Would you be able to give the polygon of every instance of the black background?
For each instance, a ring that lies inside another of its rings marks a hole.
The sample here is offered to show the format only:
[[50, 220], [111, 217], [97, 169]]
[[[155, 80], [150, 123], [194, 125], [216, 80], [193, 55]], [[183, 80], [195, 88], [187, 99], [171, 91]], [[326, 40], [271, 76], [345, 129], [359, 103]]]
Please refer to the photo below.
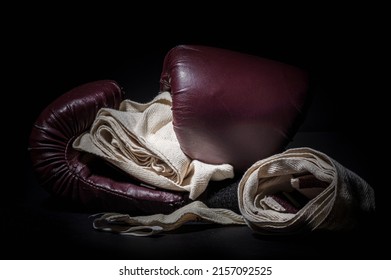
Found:
[[[83, 83], [99, 79], [113, 78], [120, 82], [132, 99], [147, 100], [158, 91], [160, 73], [164, 56], [169, 49], [178, 44], [201, 44], [221, 47], [275, 59], [301, 67], [310, 72], [316, 97], [313, 109], [302, 130], [318, 130], [360, 131], [364, 138], [367, 131], [377, 130], [380, 119], [376, 119], [373, 114], [378, 115], [385, 93], [381, 86], [385, 61], [381, 53], [384, 39], [380, 19], [374, 14], [369, 17], [370, 9], [363, 15], [343, 10], [316, 10], [312, 12], [290, 12], [269, 14], [265, 12], [245, 14], [240, 8], [235, 14], [214, 13], [202, 8], [197, 15], [177, 14], [164, 14], [154, 17], [143, 14], [140, 19], [134, 18], [138, 10], [124, 16], [120, 7], [98, 12], [92, 10], [76, 9], [62, 15], [62, 10], [35, 17], [25, 24], [20, 32], [14, 33], [10, 43], [16, 43], [11, 59], [17, 75], [16, 92], [24, 98], [23, 105], [27, 107], [27, 130], [39, 113], [47, 104], [66, 91]], [[249, 6], [244, 12], [252, 11]]]
[[[373, 186], [377, 196], [377, 212], [388, 211], [382, 201], [386, 201], [388, 182], [380, 165], [374, 162], [387, 154], [385, 130], [385, 97], [388, 93], [382, 86], [384, 75], [381, 67], [386, 63], [382, 54], [384, 37], [382, 18], [373, 10], [362, 7], [358, 10], [349, 8], [315, 9], [296, 11], [269, 10], [255, 7], [231, 7], [230, 13], [222, 8], [215, 11], [209, 7], [194, 3], [178, 12], [171, 7], [142, 9], [118, 7], [50, 7], [50, 12], [35, 13], [27, 9], [13, 20], [23, 19], [22, 28], [7, 31], [6, 45], [10, 50], [4, 54], [11, 79], [11, 89], [7, 93], [7, 107], [21, 113], [21, 117], [11, 123], [11, 131], [17, 127], [17, 133], [21, 133], [22, 144], [17, 143], [17, 151], [21, 151], [24, 164], [24, 181], [20, 180], [20, 161], [14, 162], [15, 156], [9, 164], [16, 180], [4, 190], [3, 211], [7, 217], [2, 225], [2, 232], [13, 248], [2, 252], [2, 258], [136, 258], [119, 250], [103, 250], [84, 239], [83, 232], [93, 230], [87, 227], [72, 231], [72, 225], [58, 225], [71, 219], [79, 221], [85, 218], [72, 211], [68, 218], [66, 210], [58, 210], [48, 219], [40, 218], [40, 212], [53, 211], [46, 196], [39, 188], [33, 176], [27, 151], [28, 138], [32, 124], [42, 110], [53, 100], [70, 89], [84, 83], [101, 79], [115, 79], [125, 88], [127, 98], [139, 101], [149, 101], [158, 91], [160, 73], [164, 56], [169, 49], [179, 44], [199, 44], [225, 48], [274, 59], [306, 69], [310, 72], [313, 101], [305, 121], [300, 129], [298, 144], [312, 143], [359, 174]], [[208, 254], [213, 258], [285, 258], [339, 258], [338, 254], [313, 252], [309, 247], [319, 245], [319, 236], [302, 246], [308, 249], [302, 253], [283, 253], [283, 246], [290, 248], [297, 240], [291, 240], [276, 244], [266, 239], [264, 250], [270, 253], [226, 255], [224, 250], [220, 253]], [[385, 232], [376, 227], [376, 232], [367, 240], [357, 240], [357, 242], [374, 242], [375, 236], [383, 236]], [[376, 258], [369, 249], [369, 244], [357, 258]], [[354, 242], [347, 246], [351, 252], [341, 256], [355, 259]], [[318, 133], [314, 140], [306, 141], [305, 135], [313, 132]], [[168, 258], [185, 257], [186, 253], [182, 253], [167, 255]], [[116, 239], [113, 246], [118, 249], [123, 240]], [[175, 239], [171, 239], [166, 247], [176, 247]], [[151, 249], [149, 241], [142, 240], [147, 249]], [[29, 209], [35, 209], [34, 215], [28, 216]], [[146, 252], [141, 258], [151, 258]], [[341, 244], [351, 238], [345, 236]], [[162, 251], [157, 257], [165, 258]], [[54, 224], [42, 226], [49, 221]], [[331, 238], [326, 244], [335, 242]]]

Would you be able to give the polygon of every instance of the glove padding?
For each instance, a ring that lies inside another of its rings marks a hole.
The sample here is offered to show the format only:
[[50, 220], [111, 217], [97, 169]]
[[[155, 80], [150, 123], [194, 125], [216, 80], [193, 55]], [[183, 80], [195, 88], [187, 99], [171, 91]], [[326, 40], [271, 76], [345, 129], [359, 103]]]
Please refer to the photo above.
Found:
[[307, 99], [307, 74], [298, 68], [278, 62], [254, 56], [217, 48], [201, 46], [181, 45], [170, 50], [165, 58], [161, 78], [161, 91], [170, 91], [173, 101], [173, 120], [174, 130], [182, 149], [190, 158], [213, 164], [220, 164], [227, 163], [233, 165], [236, 171], [243, 172], [257, 161], [282, 151], [293, 136], [302, 120], [302, 115]]
[[71, 90], [58, 98], [42, 112], [33, 126], [29, 142], [29, 147], [33, 168], [41, 185], [54, 196], [78, 203], [90, 209], [102, 211], [124, 211], [128, 213], [141, 214], [168, 213], [185, 204], [188, 199], [186, 194], [182, 193], [149, 188], [140, 186], [140, 182], [126, 176], [97, 157], [89, 154], [77, 151], [72, 148], [73, 139], [89, 129], [94, 120], [99, 109], [104, 107], [118, 109], [119, 105], [124, 98], [124, 93], [116, 82], [108, 80], [103, 80], [82, 85]]

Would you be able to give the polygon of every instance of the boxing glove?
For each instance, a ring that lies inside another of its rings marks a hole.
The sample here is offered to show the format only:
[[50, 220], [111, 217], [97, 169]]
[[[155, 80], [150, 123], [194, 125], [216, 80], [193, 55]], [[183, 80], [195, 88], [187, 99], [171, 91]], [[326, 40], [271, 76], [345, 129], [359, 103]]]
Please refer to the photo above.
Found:
[[305, 71], [290, 65], [255, 56], [218, 48], [192, 45], [180, 45], [170, 50], [164, 60], [160, 83], [160, 91], [170, 91], [173, 101], [173, 126], [182, 150], [191, 158], [208, 163], [217, 164], [228, 163], [234, 166], [235, 171], [243, 172], [255, 162], [282, 151], [289, 142], [297, 130], [303, 118], [306, 106], [308, 87], [308, 77]]
[[187, 194], [150, 188], [142, 186], [140, 182], [123, 174], [99, 158], [87, 153], [80, 152], [72, 148], [72, 142], [76, 137], [89, 129], [99, 109], [104, 107], [117, 109], [125, 94], [116, 82], [108, 80], [103, 80], [82, 85], [71, 90], [58, 98], [43, 111], [33, 125], [29, 141], [29, 150], [34, 171], [39, 182], [46, 190], [55, 196], [66, 200], [75, 202], [91, 210], [108, 211], [123, 211], [128, 213], [139, 214], [169, 213], [187, 202]]

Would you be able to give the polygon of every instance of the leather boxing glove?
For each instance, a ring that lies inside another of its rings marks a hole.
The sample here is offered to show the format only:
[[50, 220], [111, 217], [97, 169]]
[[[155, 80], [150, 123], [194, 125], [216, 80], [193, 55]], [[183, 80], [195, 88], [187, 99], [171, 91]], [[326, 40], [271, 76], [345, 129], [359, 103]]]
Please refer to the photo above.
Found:
[[173, 121], [174, 129], [182, 150], [191, 158], [214, 164], [228, 163], [234, 166], [236, 171], [244, 171], [256, 161], [282, 151], [297, 130], [300, 125], [307, 98], [308, 77], [304, 71], [293, 66], [254, 56], [217, 48], [203, 46], [181, 45], [170, 50], [165, 58], [161, 78], [160, 91], [170, 91], [173, 99]]
[[79, 135], [89, 129], [99, 109], [103, 107], [117, 108], [124, 97], [123, 91], [115, 81], [103, 80], [82, 85], [71, 90], [58, 98], [43, 111], [34, 124], [29, 141], [29, 147], [33, 168], [41, 185], [54, 196], [78, 203], [90, 209], [105, 211], [123, 211], [135, 214], [169, 213], [183, 205], [188, 200], [186, 193], [172, 192], [140, 186], [140, 182], [131, 179], [112, 167], [102, 160], [90, 154], [77, 151], [72, 148], [72, 142]]

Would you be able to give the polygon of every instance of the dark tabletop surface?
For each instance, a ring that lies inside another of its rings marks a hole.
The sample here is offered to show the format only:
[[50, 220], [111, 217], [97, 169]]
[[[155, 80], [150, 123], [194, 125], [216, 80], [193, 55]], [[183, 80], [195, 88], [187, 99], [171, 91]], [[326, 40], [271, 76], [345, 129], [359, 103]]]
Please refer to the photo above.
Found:
[[[74, 26], [69, 30], [60, 27], [55, 34], [45, 26], [26, 25], [24, 51], [19, 54], [20, 61], [18, 91], [23, 97], [20, 110], [27, 113], [20, 124], [15, 121], [15, 127], [22, 131], [21, 143], [22, 161], [9, 166], [16, 174], [11, 181], [3, 181], [0, 230], [3, 245], [0, 251], [0, 259], [378, 259], [389, 258], [389, 248], [388, 229], [384, 226], [389, 222], [387, 202], [390, 184], [387, 160], [383, 166], [379, 160], [388, 158], [387, 139], [383, 130], [389, 126], [385, 125], [384, 90], [379, 85], [382, 77], [373, 61], [380, 59], [374, 33], [366, 31], [361, 23], [350, 29], [349, 36], [338, 25], [317, 29], [317, 33], [304, 26], [295, 27], [287, 25], [282, 29], [270, 30], [265, 26], [255, 30], [264, 37], [245, 35], [239, 30], [226, 28], [225, 33], [217, 30], [188, 30], [184, 33], [166, 32], [162, 36], [160, 28], [147, 34], [155, 40], [153, 44], [147, 43], [141, 39], [140, 30], [133, 25], [126, 32], [116, 33], [115, 29], [108, 29], [96, 18], [97, 28]], [[38, 185], [33, 173], [27, 151], [27, 140], [33, 122], [46, 105], [71, 88], [86, 82], [102, 79], [116, 79], [125, 89], [127, 98], [142, 102], [148, 101], [157, 93], [161, 68], [165, 53], [173, 46], [184, 43], [203, 44], [232, 49], [283, 61], [307, 69], [312, 76], [313, 101], [305, 121], [289, 147], [311, 147], [324, 152], [361, 176], [375, 189], [377, 214], [362, 229], [344, 234], [326, 233], [315, 233], [303, 236], [289, 237], [262, 236], [254, 234], [247, 226], [222, 226], [190, 224], [172, 232], [149, 238], [132, 237], [93, 231], [91, 214], [54, 200]], [[373, 48], [369, 49], [360, 44], [364, 40], [371, 40]]]

